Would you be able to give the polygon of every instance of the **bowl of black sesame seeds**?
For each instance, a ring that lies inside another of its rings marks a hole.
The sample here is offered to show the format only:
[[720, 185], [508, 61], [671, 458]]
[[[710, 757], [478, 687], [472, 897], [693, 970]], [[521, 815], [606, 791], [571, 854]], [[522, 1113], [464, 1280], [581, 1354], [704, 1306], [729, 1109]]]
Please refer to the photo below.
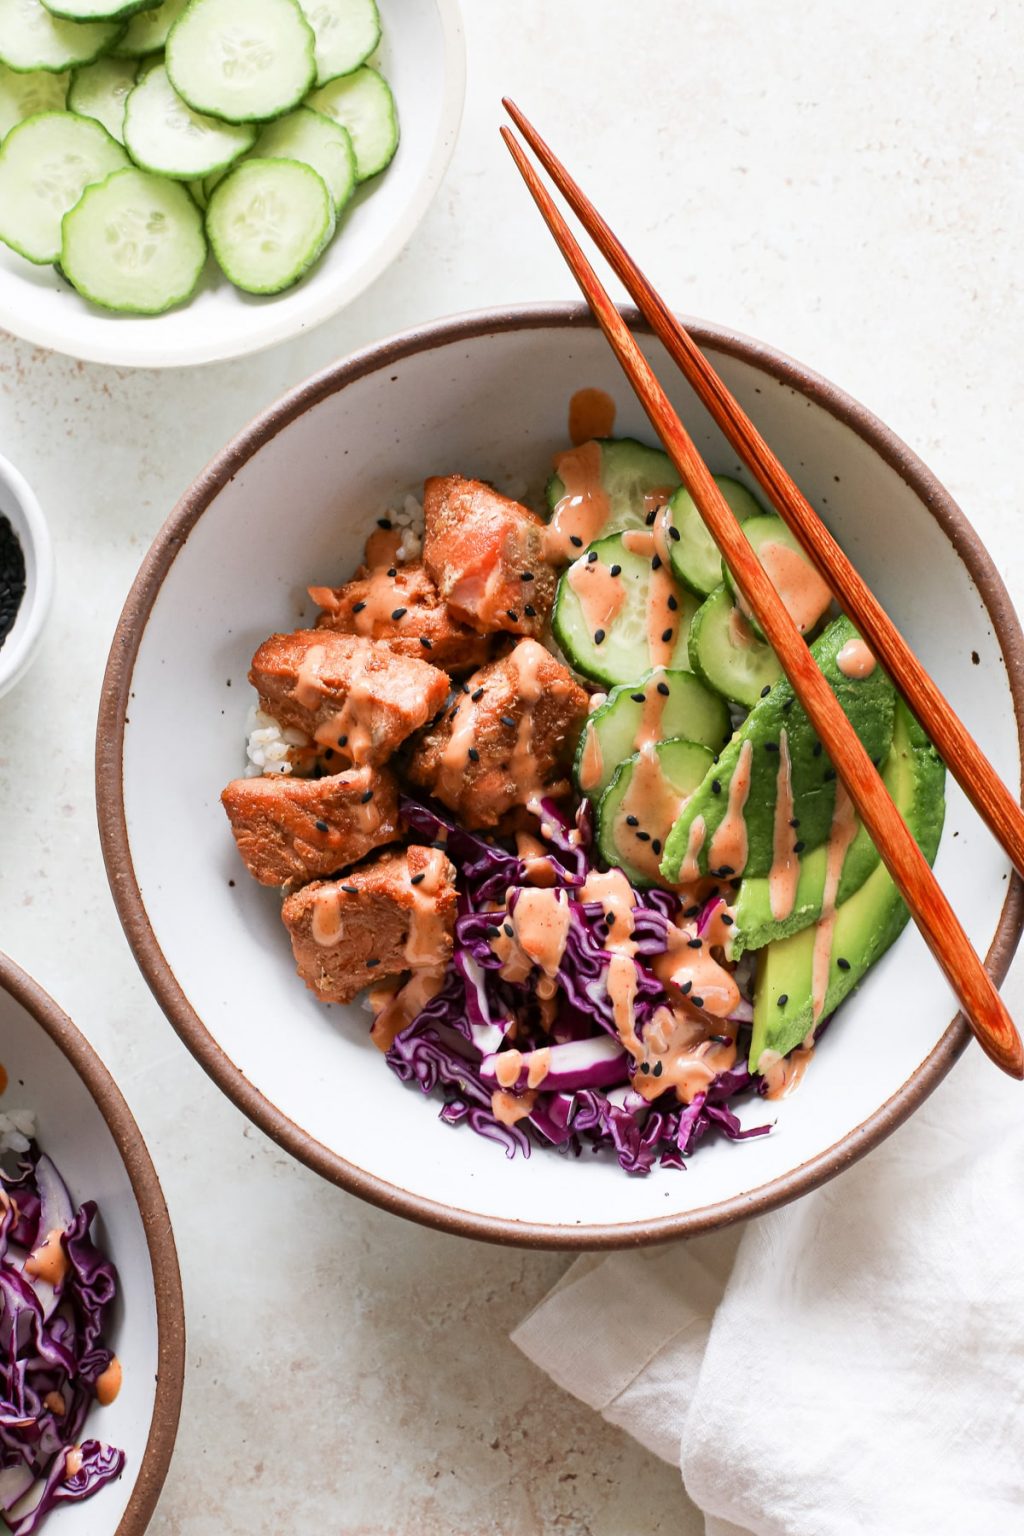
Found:
[[39, 503], [24, 477], [5, 459], [0, 456], [0, 697], [14, 687], [30, 666], [42, 636], [53, 596], [53, 555], [49, 532]]

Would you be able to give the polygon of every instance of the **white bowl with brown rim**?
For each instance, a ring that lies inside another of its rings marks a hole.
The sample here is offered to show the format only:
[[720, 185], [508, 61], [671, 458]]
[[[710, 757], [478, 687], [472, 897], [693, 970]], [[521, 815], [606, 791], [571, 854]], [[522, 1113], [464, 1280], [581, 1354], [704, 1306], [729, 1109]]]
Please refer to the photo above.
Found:
[[62, 1532], [69, 1536], [141, 1536], [148, 1527], [167, 1473], [178, 1425], [184, 1373], [185, 1335], [180, 1275], [168, 1213], [154, 1166], [135, 1120], [106, 1067], [75, 1026], [46, 992], [4, 955], [0, 954], [0, 1111], [34, 1110], [39, 1143], [61, 1172], [76, 1204], [88, 1199], [99, 1205], [94, 1234], [118, 1271], [119, 1289], [106, 1339], [122, 1366], [122, 1384], [113, 1403], [94, 1407], [86, 1423], [87, 1433], [126, 1451], [123, 1475], [84, 1502], [61, 1507], [42, 1521], [42, 1533]]
[[[833, 1176], [899, 1125], [941, 1080], [969, 1039], [946, 985], [913, 928], [907, 931], [836, 1017], [798, 1094], [762, 1108], [774, 1133], [737, 1144], [708, 1138], [685, 1171], [629, 1177], [607, 1156], [562, 1157], [538, 1148], [528, 1161], [507, 1161], [493, 1144], [437, 1120], [439, 1104], [394, 1080], [368, 1039], [364, 1010], [320, 1006], [295, 977], [275, 895], [250, 882], [240, 867], [217, 796], [243, 763], [249, 658], [265, 635], [309, 619], [306, 584], [347, 578], [371, 520], [434, 474], [456, 473], [542, 488], [555, 451], [566, 444], [566, 404], [583, 385], [608, 391], [618, 404], [618, 433], [651, 436], [605, 342], [578, 306], [500, 310], [439, 323], [378, 344], [320, 374], [271, 407], [222, 452], [181, 498], [145, 560], [121, 618], [109, 661], [98, 730], [98, 809], [107, 869], [121, 919], [140, 965], [173, 1025], [222, 1090], [278, 1143], [327, 1178], [391, 1210], [472, 1237], [550, 1247], [628, 1246], [707, 1230], [794, 1198]], [[1011, 602], [977, 534], [924, 465], [877, 419], [838, 389], [768, 346], [696, 321], [693, 333], [851, 555], [1008, 783], [1019, 784], [1024, 693], [1024, 638]], [[953, 782], [937, 871], [975, 945], [1001, 979], [1021, 935], [1022, 889]], [[635, 329], [712, 469], [739, 474], [734, 455], [655, 342]]]

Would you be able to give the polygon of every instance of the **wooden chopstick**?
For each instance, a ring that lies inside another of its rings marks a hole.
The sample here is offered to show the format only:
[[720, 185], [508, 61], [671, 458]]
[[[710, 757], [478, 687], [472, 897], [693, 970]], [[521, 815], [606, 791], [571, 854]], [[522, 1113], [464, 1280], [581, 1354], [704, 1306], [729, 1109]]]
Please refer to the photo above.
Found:
[[916, 923], [960, 1001], [968, 1023], [985, 1052], [1008, 1075], [1024, 1079], [1024, 1046], [1009, 1014], [907, 826], [889, 796], [880, 777], [715, 482], [641, 350], [512, 132], [503, 126], [501, 134], [542, 215], [655, 430], [734, 575], [741, 592], [773, 648]]
[[891, 676], [972, 804], [1003, 846], [1018, 872], [1024, 875], [1024, 812], [874, 595], [745, 412], [674, 313], [657, 292], [573, 178], [519, 108], [506, 97], [504, 106], [707, 410], [798, 539], [807, 554]]

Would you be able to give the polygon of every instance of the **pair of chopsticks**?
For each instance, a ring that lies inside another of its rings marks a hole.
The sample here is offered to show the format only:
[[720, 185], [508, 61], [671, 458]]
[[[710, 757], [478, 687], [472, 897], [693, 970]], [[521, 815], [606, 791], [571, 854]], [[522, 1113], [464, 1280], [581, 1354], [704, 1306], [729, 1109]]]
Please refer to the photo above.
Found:
[[[918, 927], [960, 1001], [966, 1020], [987, 1055], [1008, 1075], [1024, 1079], [1024, 1047], [1008, 1011], [878, 773], [654, 373], [516, 137], [504, 126], [501, 133], [540, 211], [630, 383], [806, 711]], [[749, 468], [907, 700], [970, 800], [1004, 847], [1017, 870], [1024, 875], [1024, 814], [970, 734], [775, 455], [686, 331], [559, 160], [514, 103], [504, 100], [506, 110], [707, 410]]]

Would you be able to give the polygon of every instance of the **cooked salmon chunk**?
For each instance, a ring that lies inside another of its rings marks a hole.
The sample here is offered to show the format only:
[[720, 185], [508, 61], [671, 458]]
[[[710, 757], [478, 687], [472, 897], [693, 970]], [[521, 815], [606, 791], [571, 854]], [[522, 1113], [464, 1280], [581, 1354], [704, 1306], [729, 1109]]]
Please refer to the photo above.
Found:
[[241, 779], [231, 782], [220, 796], [240, 853], [251, 875], [262, 884], [273, 885], [321, 879], [365, 858], [373, 850], [396, 840], [398, 832], [398, 783], [390, 770], [365, 767], [317, 779], [300, 779], [276, 775]]
[[424, 495], [425, 524], [423, 562], [453, 614], [482, 633], [504, 632], [539, 637], [551, 612], [558, 575], [544, 557], [545, 524], [533, 512], [481, 482], [452, 476], [428, 479]]
[[428, 663], [400, 655], [362, 638], [319, 629], [271, 636], [255, 653], [249, 678], [259, 695], [261, 707], [282, 725], [304, 730], [322, 749], [329, 749], [356, 765], [384, 763], [411, 733], [433, 718], [443, 705], [450, 689], [447, 675]]
[[588, 708], [588, 697], [564, 665], [535, 640], [522, 640], [508, 656], [493, 662], [466, 679], [459, 701], [416, 739], [408, 776], [456, 812], [469, 828], [493, 827], [514, 807], [528, 805], [546, 795], [558, 797], [570, 789], [568, 772]]
[[348, 1002], [365, 987], [389, 974], [443, 968], [451, 956], [456, 912], [455, 868], [439, 848], [412, 846], [405, 850], [384, 854], [335, 881], [313, 883], [286, 897], [281, 916], [289, 932], [299, 974], [316, 996], [327, 1002]]
[[450, 673], [462, 673], [483, 664], [489, 657], [490, 640], [453, 617], [442, 601], [437, 587], [420, 561], [408, 564], [363, 568], [352, 581], [339, 588], [310, 587], [310, 597], [322, 608], [316, 627], [376, 640], [398, 654], [425, 660]]

